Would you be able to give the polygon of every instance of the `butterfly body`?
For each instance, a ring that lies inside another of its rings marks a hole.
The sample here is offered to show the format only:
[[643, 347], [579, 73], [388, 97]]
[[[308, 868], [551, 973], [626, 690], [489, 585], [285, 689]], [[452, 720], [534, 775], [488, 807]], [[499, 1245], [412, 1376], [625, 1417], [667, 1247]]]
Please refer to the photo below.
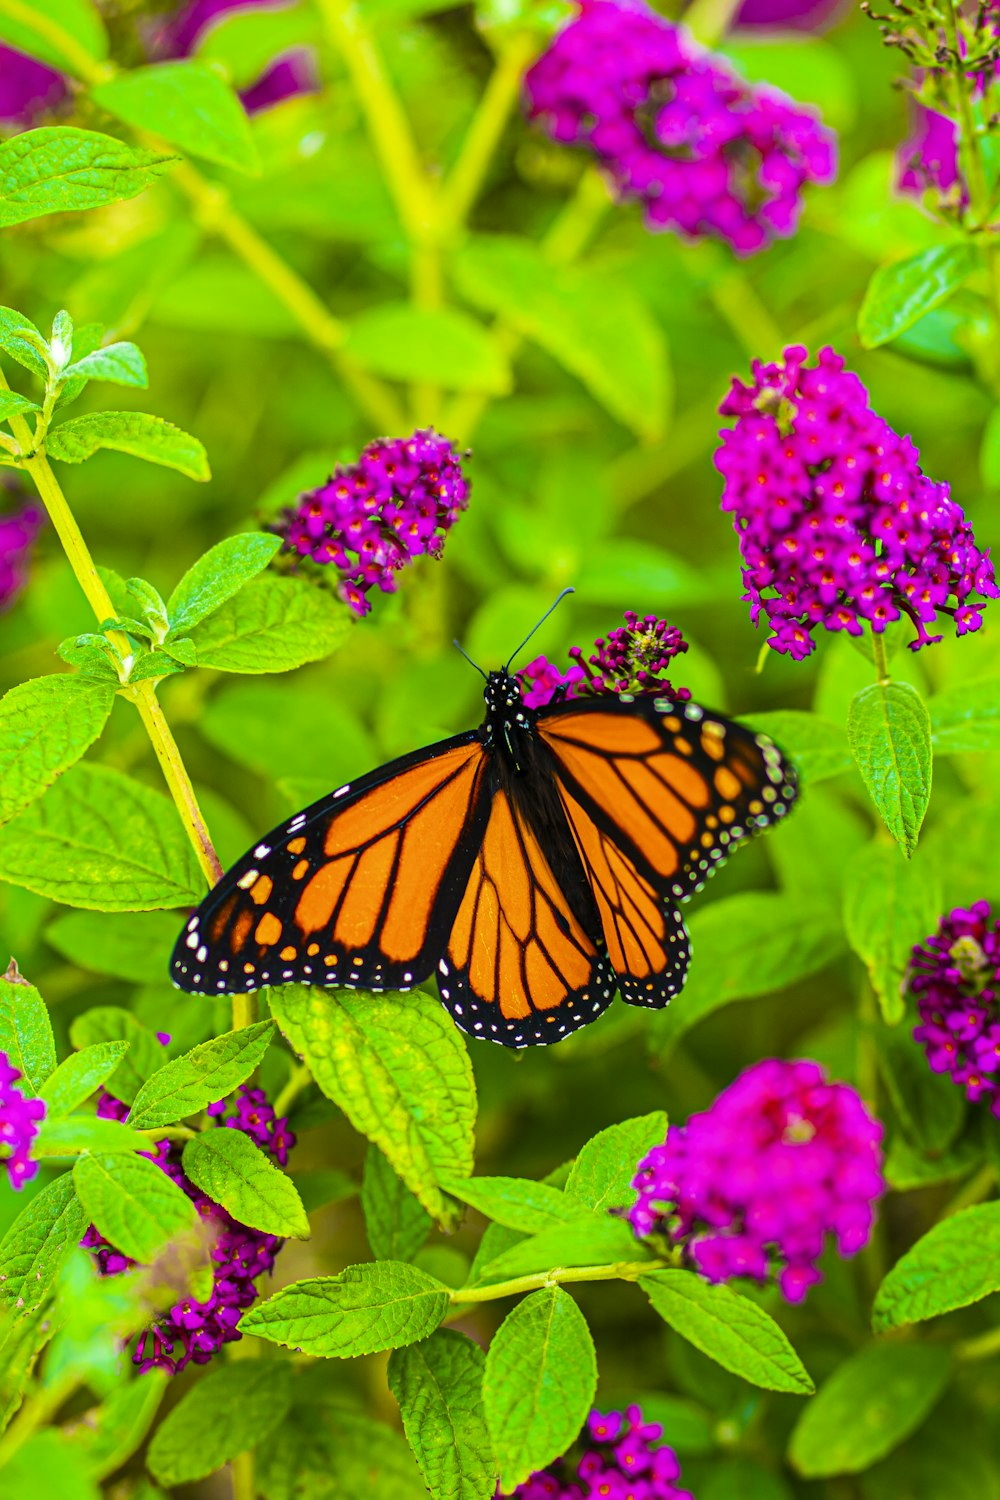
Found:
[[687, 898], [744, 837], [782, 816], [795, 797], [794, 773], [770, 741], [692, 704], [653, 696], [578, 699], [535, 709], [524, 706], [517, 678], [502, 670], [487, 677], [482, 726], [410, 754], [339, 789], [272, 830], [228, 872], [188, 921], [174, 952], [171, 975], [182, 989], [219, 995], [286, 983], [403, 991], [435, 977], [442, 1000], [462, 1030], [514, 1047], [556, 1041], [604, 1011], [617, 989], [628, 1003], [661, 1007], [682, 987], [690, 949], [677, 902]]

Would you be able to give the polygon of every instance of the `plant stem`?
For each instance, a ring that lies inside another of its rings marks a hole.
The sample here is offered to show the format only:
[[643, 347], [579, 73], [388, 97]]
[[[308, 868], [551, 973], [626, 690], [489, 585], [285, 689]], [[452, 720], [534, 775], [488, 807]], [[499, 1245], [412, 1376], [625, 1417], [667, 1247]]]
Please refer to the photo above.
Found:
[[274, 1100], [273, 1105], [276, 1117], [280, 1118], [287, 1114], [288, 1110], [298, 1095], [312, 1080], [312, 1075], [308, 1067], [304, 1064], [298, 1064], [293, 1067], [289, 1080]]
[[783, 335], [746, 275], [740, 270], [734, 269], [712, 280], [709, 289], [709, 298], [747, 354], [754, 358], [777, 356], [784, 345]]
[[252, 992], [232, 996], [232, 1007], [233, 1029], [238, 1030], [243, 1029], [256, 1023], [259, 1018], [259, 1006], [256, 994]]
[[988, 1162], [963, 1184], [942, 1210], [940, 1219], [947, 1218], [974, 1204], [981, 1202], [995, 1188], [997, 1179], [996, 1168]]
[[884, 634], [873, 632], [871, 636], [873, 657], [877, 681], [880, 685], [889, 682], [889, 672], [887, 655], [884, 638]]
[[31, 1397], [23, 1403], [20, 1410], [0, 1440], [0, 1467], [6, 1464], [30, 1437], [42, 1427], [48, 1424], [60, 1408], [81, 1383], [78, 1376], [66, 1373], [54, 1380], [51, 1385], [44, 1385]]
[[962, 59], [956, 0], [946, 0], [944, 9], [946, 30], [952, 68], [954, 101], [959, 125], [958, 149], [963, 172], [969, 192], [969, 206], [974, 228], [982, 227], [980, 220], [987, 211], [989, 194], [979, 140], [972, 109], [969, 84]]
[[453, 168], [442, 191], [440, 203], [443, 225], [453, 233], [463, 225], [480, 191], [496, 149], [518, 97], [522, 77], [537, 48], [537, 41], [530, 33], [522, 33], [512, 39], [498, 58]]
[[223, 875], [223, 868], [215, 851], [191, 782], [170, 728], [156, 695], [152, 682], [147, 679], [126, 690], [124, 695], [134, 702], [146, 730], [166, 782], [209, 885], [214, 886]]
[[257, 1494], [255, 1478], [254, 1453], [252, 1449], [238, 1455], [231, 1461], [232, 1495], [234, 1500], [254, 1500]]
[[962, 1361], [975, 1361], [992, 1357], [1000, 1352], [1000, 1327], [989, 1330], [984, 1334], [965, 1340], [960, 1341], [954, 1345], [954, 1353], [956, 1358]]
[[455, 1290], [450, 1293], [450, 1301], [454, 1304], [469, 1304], [495, 1300], [565, 1283], [619, 1279], [634, 1282], [641, 1276], [665, 1267], [669, 1263], [658, 1259], [639, 1262], [623, 1262], [611, 1264], [563, 1268], [559, 1267], [483, 1287], [472, 1286]]
[[49, 42], [60, 54], [67, 67], [73, 74], [90, 83], [102, 82], [112, 76], [115, 70], [111, 64], [97, 62], [75, 38], [56, 21], [44, 13], [38, 3], [28, 3], [24, 0], [0, 0], [0, 14], [28, 26], [36, 35]]

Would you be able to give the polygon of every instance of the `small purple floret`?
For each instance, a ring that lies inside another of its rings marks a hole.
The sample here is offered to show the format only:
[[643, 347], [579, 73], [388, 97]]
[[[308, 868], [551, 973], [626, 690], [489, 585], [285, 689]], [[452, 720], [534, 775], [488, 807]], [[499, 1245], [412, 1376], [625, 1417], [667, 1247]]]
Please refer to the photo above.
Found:
[[947, 1073], [973, 1103], [984, 1099], [994, 1116], [1000, 1118], [1000, 994], [1000, 920], [991, 918], [989, 903], [983, 899], [967, 909], [957, 908], [942, 917], [937, 931], [913, 949], [908, 986], [917, 1003], [921, 1023], [913, 1031], [914, 1039], [924, 1046], [929, 1065], [934, 1072]]
[[688, 1491], [675, 1487], [681, 1471], [675, 1452], [662, 1443], [663, 1431], [661, 1424], [644, 1422], [640, 1407], [632, 1404], [623, 1412], [592, 1412], [579, 1441], [580, 1449], [559, 1459], [518, 1486], [510, 1500], [588, 1500], [694, 1500]]
[[0, 1051], [0, 1162], [6, 1169], [10, 1186], [18, 1191], [37, 1174], [38, 1166], [30, 1154], [32, 1145], [47, 1110], [42, 1099], [28, 1097], [16, 1085], [23, 1075], [10, 1062], [6, 1053]]
[[790, 1302], [800, 1302], [821, 1276], [816, 1264], [829, 1234], [843, 1257], [854, 1255], [867, 1243], [874, 1220], [874, 1204], [885, 1188], [880, 1172], [882, 1125], [869, 1114], [856, 1090], [843, 1083], [830, 1083], [816, 1062], [770, 1059], [750, 1067], [718, 1096], [707, 1111], [691, 1116], [685, 1126], [670, 1126], [665, 1144], [654, 1148], [641, 1162], [633, 1184], [639, 1195], [628, 1216], [638, 1237], [660, 1232], [684, 1249], [685, 1258], [712, 1283], [743, 1276], [762, 1282], [775, 1274], [782, 1294]]
[[807, 182], [828, 183], [835, 177], [835, 138], [812, 113], [773, 89], [748, 85], [722, 60], [698, 47], [685, 32], [636, 0], [584, 0], [579, 16], [566, 26], [525, 76], [527, 111], [556, 142], [589, 147], [622, 199], [641, 202], [649, 229], [671, 229], [692, 240], [710, 236], [727, 241], [738, 255], [754, 254], [774, 238], [793, 235], [801, 212], [801, 191]]
[[732, 513], [740, 547], [743, 578], [755, 625], [762, 614], [771, 628], [770, 647], [800, 660], [816, 649], [812, 633], [819, 628], [862, 635], [865, 623], [877, 634], [905, 614], [916, 630], [911, 650], [942, 639], [929, 633], [943, 615], [952, 616], [958, 636], [980, 628], [983, 601], [999, 595], [988, 550], [980, 550], [962, 508], [951, 499], [949, 485], [930, 480], [919, 467], [919, 453], [909, 437], [901, 437], [870, 408], [866, 388], [830, 347], [820, 350], [814, 366], [807, 366], [804, 346], [787, 347], [781, 363], [754, 362], [751, 384], [736, 380], [719, 410], [736, 421], [725, 430], [714, 461], [725, 479], [721, 508]]
[[270, 529], [283, 538], [284, 551], [337, 570], [339, 595], [359, 617], [369, 613], [368, 592], [376, 586], [386, 593], [396, 591], [396, 574], [419, 554], [440, 557], [448, 531], [468, 504], [469, 486], [452, 442], [426, 428], [405, 439], [379, 439], [368, 445], [356, 463], [338, 467], [326, 485], [303, 495]]

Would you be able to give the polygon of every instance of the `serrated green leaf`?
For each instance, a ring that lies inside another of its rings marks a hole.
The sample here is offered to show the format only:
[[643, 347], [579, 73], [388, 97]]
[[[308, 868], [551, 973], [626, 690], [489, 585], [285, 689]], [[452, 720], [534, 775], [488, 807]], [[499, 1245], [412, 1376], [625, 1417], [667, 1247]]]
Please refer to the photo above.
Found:
[[292, 1370], [288, 1363], [262, 1359], [241, 1359], [203, 1376], [169, 1412], [151, 1441], [146, 1461], [150, 1472], [163, 1484], [173, 1486], [203, 1479], [243, 1452], [264, 1442], [283, 1422], [289, 1411], [292, 1394]]
[[[155, 1417], [171, 1377], [161, 1370], [149, 1370], [114, 1390], [100, 1406], [87, 1412], [66, 1437], [72, 1448], [80, 1451], [91, 1474], [99, 1481], [113, 1474], [141, 1445]], [[155, 1500], [139, 1491], [133, 1491], [130, 1500]]]
[[0, 700], [0, 823], [6, 822], [36, 799], [98, 739], [110, 716], [116, 692], [110, 683], [67, 673], [56, 673], [25, 682], [9, 690]]
[[933, 749], [936, 754], [946, 754], [1000, 749], [1000, 678], [993, 677], [959, 684], [932, 697], [927, 705], [930, 714]]
[[400, 1409], [406, 1435], [433, 1500], [493, 1500], [498, 1476], [482, 1398], [485, 1356], [479, 1346], [466, 1336], [453, 1330], [439, 1330], [422, 1342], [391, 1353], [387, 1380]]
[[122, 1152], [149, 1149], [150, 1140], [126, 1123], [85, 1113], [44, 1120], [32, 1148], [33, 1154], [39, 1157], [80, 1155], [86, 1152]]
[[207, 482], [211, 476], [205, 449], [197, 439], [160, 417], [138, 412], [101, 411], [70, 419], [49, 432], [45, 440], [45, 452], [48, 457], [71, 463], [81, 463], [103, 448], [118, 451], [176, 470], [196, 481]]
[[960, 287], [977, 263], [976, 252], [965, 243], [933, 247], [909, 258], [877, 268], [869, 284], [858, 317], [858, 335], [864, 348], [875, 348], [893, 339], [947, 299]]
[[177, 936], [178, 921], [175, 915], [159, 912], [96, 913], [88, 912], [72, 912], [59, 917], [45, 928], [45, 942], [59, 954], [87, 970], [138, 983], [154, 983], [162, 980], [167, 971], [169, 956]]
[[87, 1047], [64, 1060], [41, 1086], [40, 1097], [46, 1102], [48, 1118], [56, 1119], [69, 1113], [82, 1103], [102, 1085], [119, 1064], [128, 1047], [126, 1041], [108, 1041]]
[[128, 1042], [128, 1049], [118, 1067], [106, 1082], [105, 1087], [117, 1100], [130, 1105], [147, 1079], [166, 1063], [166, 1055], [156, 1036], [129, 1011], [121, 1007], [105, 1006], [92, 1008], [75, 1017], [70, 1026], [70, 1038], [73, 1045], [80, 1049], [103, 1042], [121, 1040]]
[[893, 1266], [880, 1285], [874, 1301], [872, 1321], [876, 1332], [923, 1321], [970, 1305], [1000, 1289], [1000, 1203], [993, 1202], [971, 1206], [943, 1220], [920, 1238]]
[[[89, 0], [33, 0], [33, 5], [16, 7], [14, 15], [9, 16], [0, 9], [0, 40], [12, 47], [74, 76], [80, 76], [77, 50], [95, 60], [103, 60], [108, 55], [108, 38], [99, 13]], [[61, 32], [77, 47], [66, 52], [60, 45]]]
[[793, 763], [803, 784], [810, 785], [849, 770], [854, 762], [844, 729], [839, 725], [819, 715], [798, 710], [780, 710], [739, 717], [737, 721], [756, 732], [768, 735]]
[[0, 391], [0, 421], [5, 421], [13, 415], [20, 415], [30, 411], [41, 411], [41, 406], [16, 392], [9, 391]]
[[205, 879], [173, 804], [164, 796], [114, 769], [82, 762], [68, 770], [47, 793], [0, 829], [0, 878], [70, 905], [103, 911], [144, 910], [197, 905], [205, 893]]
[[766, 994], [799, 981], [819, 971], [847, 947], [842, 925], [828, 899], [752, 890], [717, 900], [687, 918], [694, 958], [681, 1005], [667, 1007], [648, 1018], [654, 1045], [666, 1051], [693, 1025], [725, 1004]]
[[21, 1500], [28, 1494], [59, 1496], [61, 1500], [101, 1500], [99, 1491], [89, 1472], [84, 1458], [64, 1441], [60, 1430], [51, 1429], [32, 1434], [24, 1444], [15, 1451], [0, 1473], [0, 1500]]
[[578, 1199], [571, 1199], [562, 1191], [531, 1180], [502, 1177], [474, 1177], [469, 1179], [449, 1181], [446, 1185], [449, 1192], [497, 1223], [530, 1235], [587, 1217], [587, 1206]]
[[144, 357], [136, 345], [123, 341], [104, 346], [90, 352], [77, 359], [63, 371], [63, 379], [72, 378], [103, 381], [141, 389], [148, 386], [148, 373]]
[[56, 1069], [56, 1054], [54, 1037], [47, 1009], [37, 989], [20, 978], [14, 979], [0, 978], [0, 1051], [6, 1055], [11, 1065], [19, 1070], [22, 1075], [27, 1092], [34, 1096], [38, 1095], [44, 1082]]
[[594, 1346], [587, 1323], [572, 1297], [556, 1285], [530, 1294], [514, 1307], [493, 1337], [487, 1354], [483, 1387], [484, 1408], [500, 1473], [501, 1489], [510, 1493], [533, 1472], [545, 1467], [568, 1448], [584, 1425], [596, 1392], [597, 1370]]
[[282, 539], [270, 533], [250, 532], [226, 539], [214, 546], [185, 573], [171, 595], [166, 608], [171, 630], [185, 634], [236, 594], [270, 562], [280, 548]]
[[97, 208], [137, 196], [161, 176], [173, 159], [152, 152], [133, 148], [109, 135], [58, 125], [25, 131], [0, 144], [0, 227], [6, 227], [49, 214]]
[[86, 1215], [76, 1196], [72, 1176], [67, 1173], [42, 1186], [13, 1222], [0, 1242], [0, 1305], [30, 1314], [46, 1302], [67, 1255], [76, 1248], [86, 1228]]
[[259, 170], [258, 155], [245, 110], [233, 90], [218, 71], [196, 60], [184, 59], [153, 64], [120, 75], [91, 89], [91, 97], [104, 109], [127, 124], [149, 132], [195, 156], [251, 174]]
[[859, 770], [880, 815], [907, 858], [913, 855], [930, 796], [932, 772], [931, 726], [928, 710], [918, 692], [910, 684], [894, 681], [874, 684], [858, 693], [851, 703], [848, 716], [848, 738]]
[[886, 843], [874, 842], [865, 847], [852, 861], [845, 879], [844, 924], [850, 945], [866, 965], [886, 1023], [896, 1025], [904, 1016], [903, 980], [913, 948], [935, 925], [943, 904], [940, 881], [933, 867], [923, 860], [914, 864], [903, 859], [897, 849]]
[[321, 1358], [344, 1358], [397, 1348], [424, 1339], [440, 1324], [449, 1306], [449, 1290], [437, 1279], [406, 1263], [385, 1261], [348, 1267], [337, 1276], [315, 1278], [292, 1283], [245, 1312], [240, 1330]]
[[803, 1477], [814, 1478], [861, 1472], [889, 1452], [920, 1425], [943, 1392], [951, 1372], [951, 1353], [946, 1347], [906, 1343], [873, 1344], [853, 1355], [838, 1367], [806, 1407], [793, 1432], [788, 1451], [791, 1464]]
[[600, 1216], [594, 1215], [549, 1228], [509, 1245], [487, 1263], [477, 1261], [477, 1284], [502, 1282], [551, 1270], [556, 1267], [598, 1264], [635, 1264], [651, 1257], [651, 1252], [638, 1241], [629, 1225], [610, 1215]]
[[73, 1178], [80, 1201], [89, 1217], [106, 1240], [125, 1255], [142, 1264], [150, 1264], [170, 1240], [183, 1233], [197, 1233], [200, 1221], [192, 1202], [181, 1189], [160, 1167], [144, 1156], [122, 1152], [97, 1152], [80, 1157], [73, 1170]]
[[266, 575], [253, 580], [191, 631], [199, 665], [231, 672], [254, 673], [287, 671], [330, 654], [346, 640], [352, 624], [349, 610], [331, 595], [306, 580]]
[[675, 1330], [713, 1360], [750, 1383], [767, 1389], [800, 1394], [811, 1394], [815, 1386], [780, 1326], [758, 1305], [722, 1284], [709, 1284], [693, 1271], [666, 1269], [648, 1273], [638, 1280], [655, 1311]]
[[183, 1164], [186, 1175], [214, 1201], [218, 1203], [238, 1222], [265, 1233], [282, 1237], [309, 1238], [309, 1221], [293, 1182], [259, 1146], [241, 1131], [221, 1128], [202, 1132], [184, 1146]]
[[264, 1057], [273, 1035], [273, 1022], [267, 1020], [208, 1040], [163, 1066], [144, 1083], [131, 1106], [130, 1122], [139, 1128], [150, 1129], [171, 1124], [201, 1111], [209, 1104], [225, 1098], [251, 1075]]
[[373, 1255], [379, 1260], [411, 1261], [424, 1244], [432, 1227], [432, 1218], [398, 1176], [380, 1150], [370, 1144], [365, 1157], [361, 1194], [367, 1236]]
[[346, 1113], [352, 1124], [384, 1153], [400, 1177], [439, 1223], [452, 1223], [456, 1212], [440, 1186], [446, 1179], [469, 1176], [472, 1166], [476, 1097], [471, 1067], [462, 1036], [437, 1001], [418, 993], [374, 995], [358, 991], [327, 992], [295, 985], [270, 991], [271, 1007], [280, 1027], [295, 1052], [306, 1059], [317, 1085]]
[[43, 334], [32, 322], [14, 309], [0, 306], [0, 348], [19, 364], [44, 381], [48, 380], [47, 344]]
[[408, 303], [384, 304], [356, 315], [349, 325], [343, 351], [360, 366], [379, 375], [400, 380], [425, 380], [452, 390], [473, 390], [501, 396], [509, 392], [512, 380], [506, 355], [487, 329], [464, 312], [451, 308], [424, 309]]
[[[338, 1405], [334, 1400], [298, 1398], [288, 1418], [255, 1455], [257, 1481], [265, 1500], [356, 1500], [365, 1495], [381, 1500], [426, 1500], [426, 1491], [411, 1454], [400, 1433], [343, 1403]], [[300, 1389], [305, 1383], [300, 1377], [296, 1384]]]
[[632, 1206], [636, 1196], [632, 1184], [639, 1162], [654, 1146], [662, 1145], [666, 1138], [668, 1121], [664, 1111], [655, 1111], [650, 1114], [626, 1120], [602, 1130], [584, 1145], [570, 1169], [565, 1191], [568, 1198], [575, 1198], [595, 1210], [613, 1209]]

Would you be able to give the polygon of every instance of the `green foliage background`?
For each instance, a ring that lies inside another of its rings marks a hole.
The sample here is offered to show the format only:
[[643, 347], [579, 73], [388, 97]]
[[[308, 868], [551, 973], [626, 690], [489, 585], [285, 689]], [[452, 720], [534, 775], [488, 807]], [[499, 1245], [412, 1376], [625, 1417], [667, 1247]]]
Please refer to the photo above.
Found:
[[[559, 1048], [518, 1053], [469, 1044], [477, 1096], [475, 1174], [565, 1185], [564, 1166], [600, 1131], [662, 1111], [681, 1121], [760, 1056], [814, 1056], [876, 1103], [888, 1130], [889, 1194], [873, 1246], [849, 1266], [828, 1257], [825, 1282], [798, 1311], [756, 1292], [738, 1314], [689, 1308], [667, 1269], [643, 1276], [658, 1319], [633, 1285], [574, 1285], [596, 1347], [600, 1403], [637, 1399], [664, 1424], [698, 1500], [997, 1495], [991, 1304], [955, 1312], [997, 1288], [993, 1188], [998, 1126], [926, 1070], [899, 987], [908, 952], [947, 906], [997, 895], [995, 630], [890, 659], [896, 695], [917, 694], [905, 792], [920, 805], [934, 776], [925, 822], [883, 805], [890, 840], [852, 757], [884, 769], [885, 739], [865, 751], [862, 692], [879, 694], [865, 649], [831, 636], [807, 664], [765, 655], [741, 601], [737, 552], [711, 460], [728, 379], [789, 343], [834, 344], [870, 388], [875, 409], [918, 444], [927, 473], [950, 482], [984, 546], [1000, 539], [995, 311], [986, 256], [891, 188], [908, 109], [875, 26], [850, 8], [822, 37], [733, 32], [720, 44], [745, 72], [818, 106], [841, 140], [838, 183], [812, 193], [797, 237], [741, 265], [721, 248], [647, 234], [634, 211], [613, 207], [577, 157], [547, 143], [516, 117], [516, 78], [561, 16], [520, 3], [426, 11], [420, 0], [367, 0], [350, 13], [327, 1], [219, 25], [201, 53], [238, 87], [288, 38], [316, 46], [324, 89], [244, 121], [211, 96], [212, 130], [191, 127], [188, 99], [161, 128], [192, 162], [171, 162], [134, 197], [13, 222], [0, 233], [1, 300], [47, 329], [57, 308], [143, 346], [150, 389], [115, 389], [115, 408], [154, 411], [204, 443], [213, 475], [206, 484], [115, 451], [58, 471], [94, 558], [123, 578], [144, 577], [167, 599], [184, 572], [224, 536], [259, 525], [383, 430], [430, 422], [471, 448], [472, 501], [438, 563], [418, 563], [337, 650], [290, 653], [306, 664], [272, 675], [264, 649], [238, 672], [201, 666], [166, 677], [159, 692], [224, 865], [280, 818], [375, 764], [479, 721], [480, 680], [450, 646], [454, 635], [487, 667], [502, 661], [563, 586], [576, 586], [535, 642], [550, 657], [605, 633], [628, 607], [669, 617], [692, 644], [677, 674], [704, 703], [755, 717], [800, 761], [806, 793], [789, 823], [740, 853], [688, 911], [696, 955], [685, 993], [662, 1015], [618, 1006]], [[142, 723], [121, 696], [74, 780], [77, 810], [117, 807], [145, 848], [176, 849], [174, 899], [116, 896], [82, 870], [61, 904], [40, 893], [29, 863], [41, 818], [67, 815], [62, 781], [0, 837], [0, 952], [11, 953], [50, 1007], [59, 1052], [130, 1040], [130, 1052], [101, 1054], [100, 1066], [136, 1066], [133, 1097], [156, 1062], [137, 1063], [145, 1035], [104, 1009], [124, 1007], [148, 1029], [172, 1032], [171, 1058], [230, 1030], [228, 1005], [175, 993], [165, 975], [180, 908], [204, 887], [168, 803]], [[305, 1343], [280, 1297], [254, 1310], [239, 1358], [178, 1382], [148, 1452], [149, 1471], [165, 1485], [196, 1480], [256, 1442], [258, 1483], [268, 1500], [354, 1493], [377, 1453], [380, 1497], [424, 1492], [405, 1447], [385, 1432], [441, 1365], [454, 1392], [480, 1391], [480, 1357], [451, 1334], [404, 1348], [351, 1336], [302, 1373], [275, 1346]], [[554, 1202], [516, 1193], [517, 1209], [467, 1185], [471, 1119], [441, 1127], [441, 1159], [404, 1160], [388, 1093], [368, 1118], [340, 1081], [295, 1092], [293, 1179], [311, 1216], [312, 1237], [281, 1252], [278, 1284], [323, 1278], [322, 1296], [342, 1307], [340, 1273], [403, 1278], [434, 1328], [451, 1289], [545, 1224]], [[74, 1497], [127, 1463], [128, 1494], [148, 1500], [136, 1450], [162, 1394], [157, 1376], [118, 1389], [94, 1331], [117, 1317], [80, 1283], [80, 1315], [48, 1358], [68, 1360], [112, 1434], [94, 1462], [71, 1471]], [[50, 527], [18, 605], [0, 619], [0, 684], [5, 690], [60, 669], [55, 648], [96, 624]], [[133, 5], [107, 8], [114, 78], [94, 41], [64, 124], [134, 143], [145, 120]], [[343, 27], [372, 37], [429, 173], [426, 194], [397, 138], [379, 159]], [[822, 1394], [803, 1403], [797, 1360], [769, 1379], [698, 1320], [753, 1321], [758, 1305], [778, 1320]], [[475, 1303], [460, 1324], [486, 1342], [513, 1305], [520, 1320], [565, 1318], [563, 1362], [588, 1397], [589, 1343], [566, 1290], [535, 1290], [553, 1304]], [[492, 75], [506, 89], [466, 224], [447, 188]], [[321, 1082], [324, 1028], [357, 1024], [351, 1002], [317, 1020], [306, 990], [276, 997], [276, 1015]], [[916, 1314], [899, 1282], [882, 1278], [941, 1215], [974, 1203], [916, 1270], [929, 1302]], [[510, 1322], [485, 1359], [486, 1416], [509, 1430], [510, 1367], [527, 1357]], [[99, 1162], [130, 1144], [72, 1128], [78, 1192], [91, 1213]], [[416, 1016], [439, 1075], [467, 1068], [464, 1043], [426, 1011]], [[66, 1459], [52, 1444], [0, 1470], [4, 1499]], [[291, 1053], [272, 1042], [260, 1075], [274, 1095], [294, 1078]], [[71, 28], [91, 12], [84, 0], [49, 0], [36, 10]], [[928, 307], [932, 272], [947, 284], [944, 300], [904, 328], [906, 296]], [[535, 1267], [582, 1264], [558, 1230]], [[14, 1319], [4, 1351], [16, 1366], [36, 1334]], [[16, 5], [0, 0], [0, 38], [24, 41]], [[73, 416], [106, 409], [108, 387], [92, 382]], [[912, 279], [875, 271], [930, 251]], [[7, 379], [36, 400], [30, 376], [6, 362]], [[947, 1320], [904, 1333], [884, 1331], [940, 1312]], [[3, 1196], [0, 1213], [9, 1225], [25, 1202]]]

